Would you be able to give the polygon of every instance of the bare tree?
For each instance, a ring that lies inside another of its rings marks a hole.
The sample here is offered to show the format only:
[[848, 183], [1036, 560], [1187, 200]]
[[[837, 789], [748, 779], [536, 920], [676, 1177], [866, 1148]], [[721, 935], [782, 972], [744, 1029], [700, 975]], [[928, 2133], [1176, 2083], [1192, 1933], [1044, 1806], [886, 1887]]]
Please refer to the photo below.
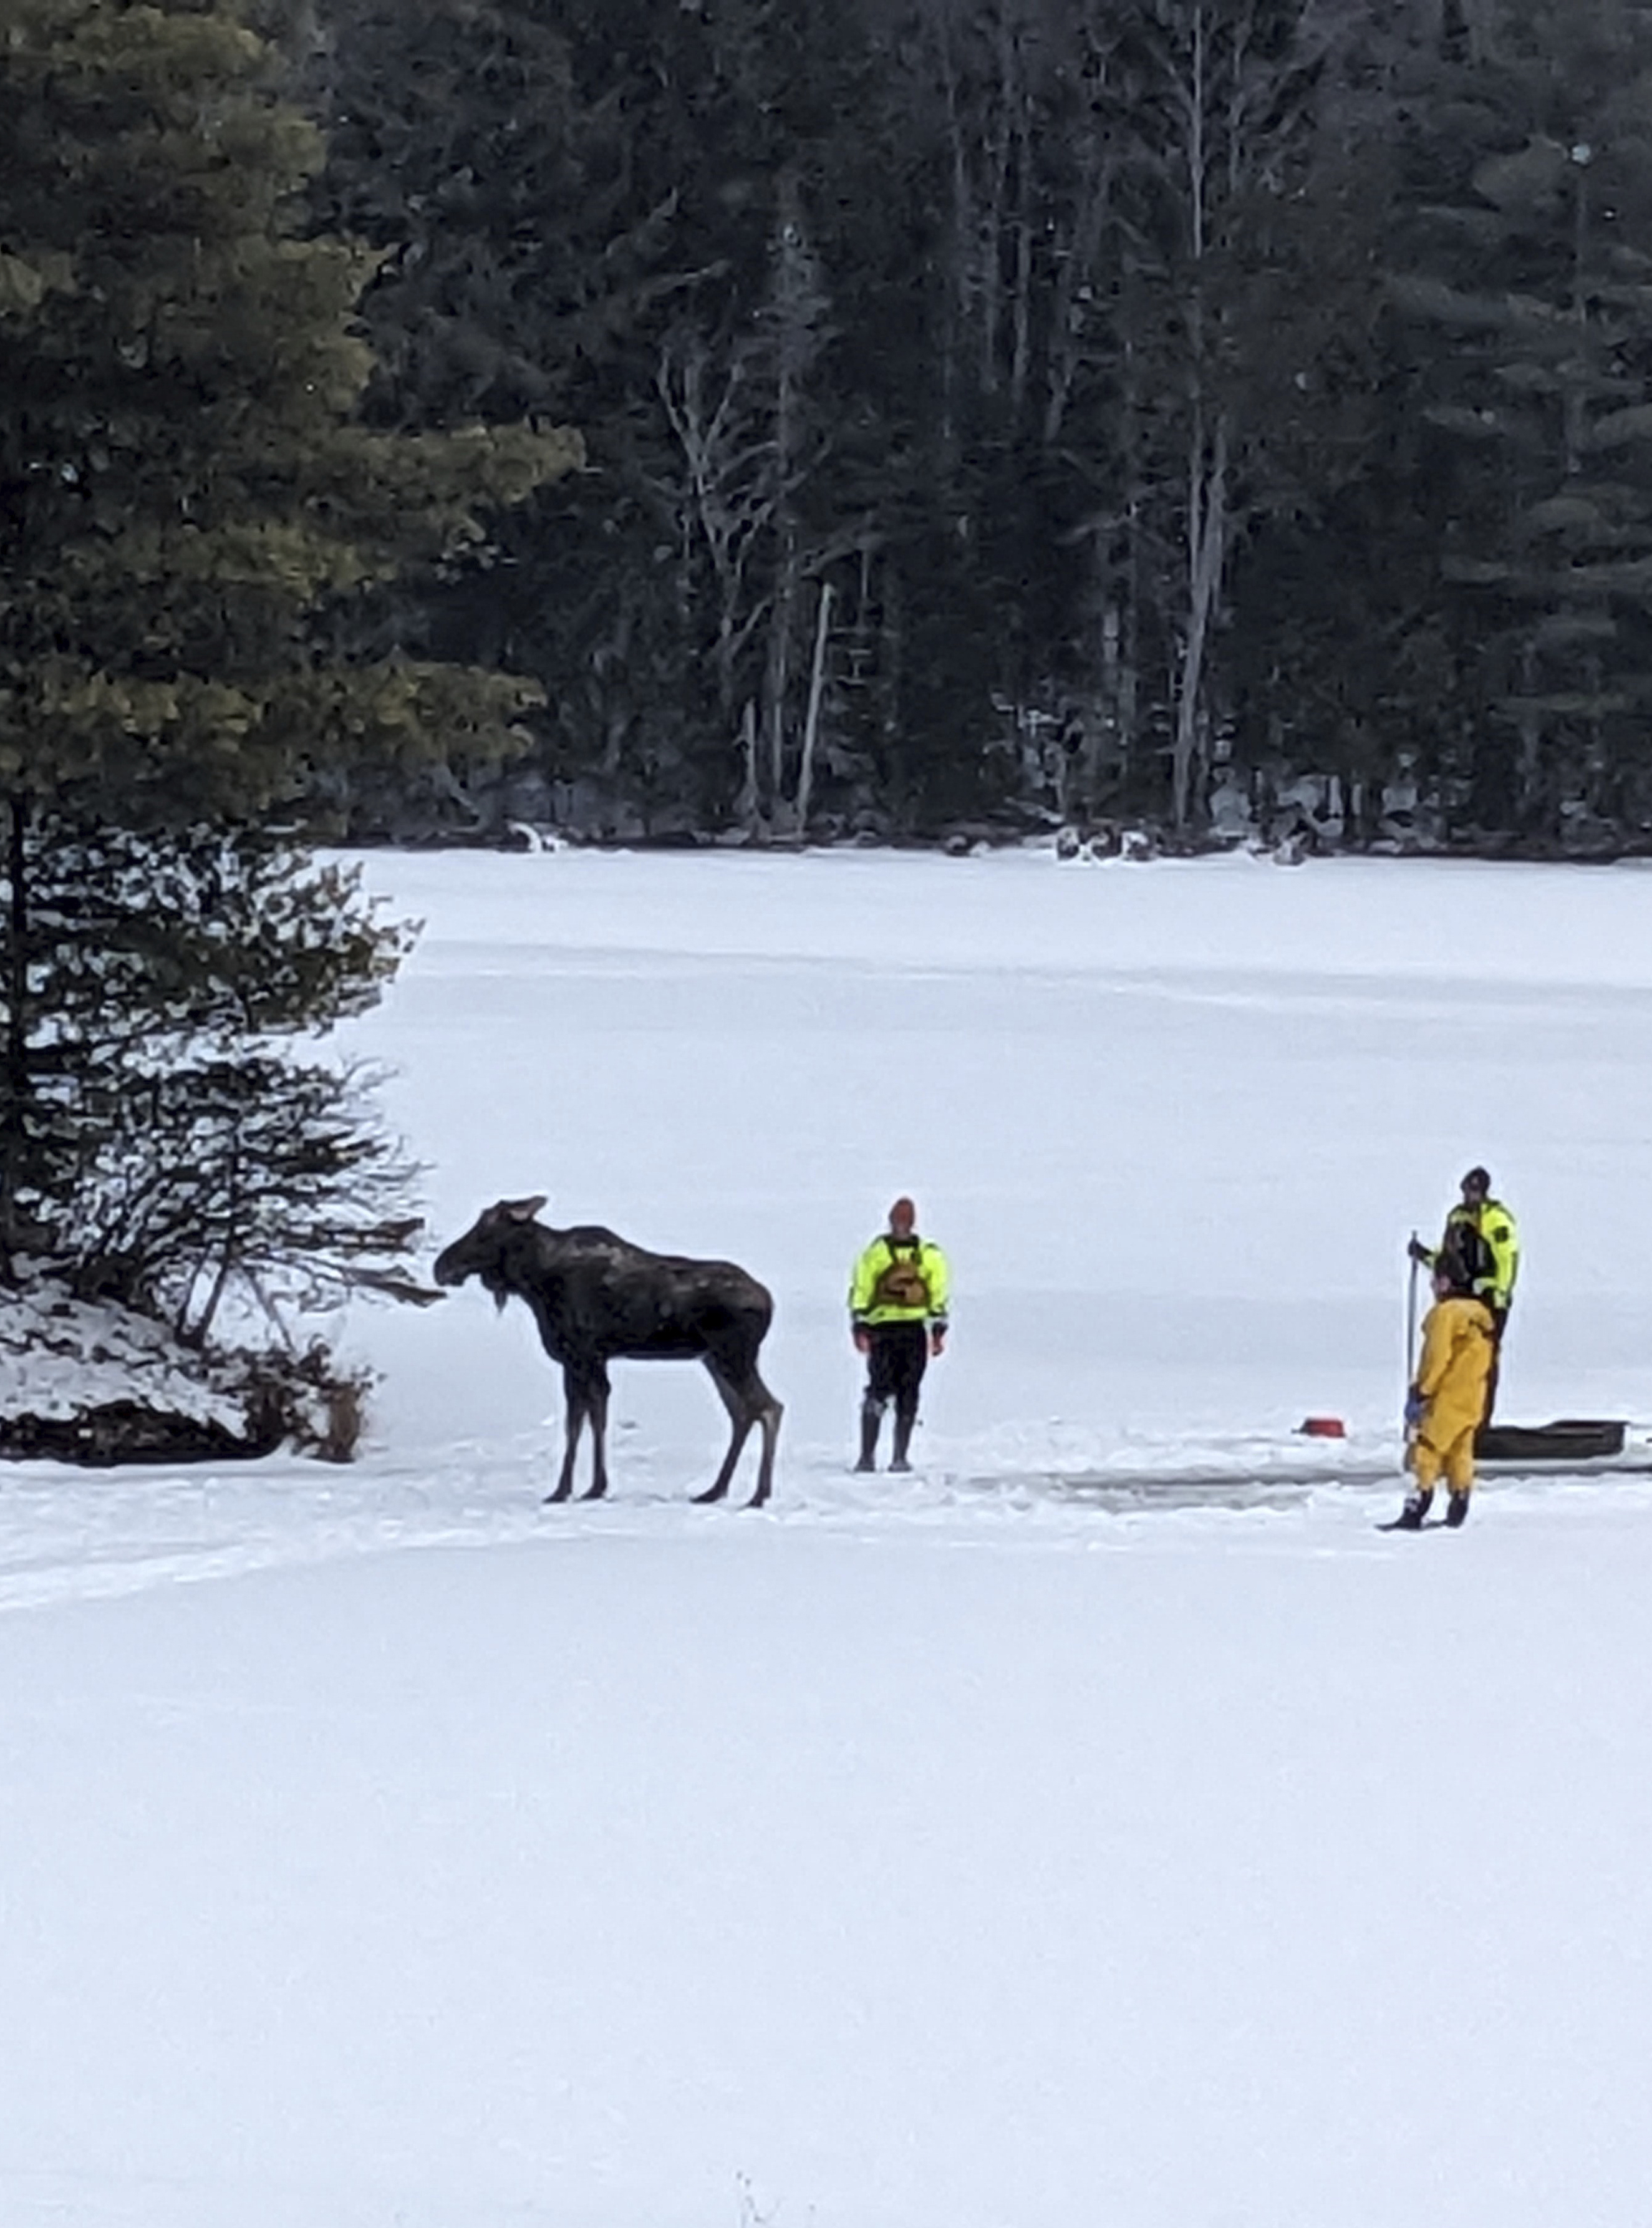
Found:
[[828, 339], [829, 301], [797, 170], [788, 168], [778, 182], [765, 292], [751, 314], [714, 333], [684, 319], [663, 349], [655, 387], [681, 463], [680, 478], [655, 489], [673, 516], [679, 545], [679, 592], [688, 632], [708, 637], [720, 712], [742, 761], [738, 816], [753, 835], [800, 835], [807, 815], [826, 696], [832, 599], [823, 593], [813, 606], [817, 635], [812, 663], [804, 651], [808, 589], [843, 557], [872, 546], [864, 521], [821, 532], [810, 524], [804, 499], [829, 454], [824, 409], [813, 387]]
[[1290, 195], [1312, 126], [1310, 99], [1323, 48], [1307, 35], [1307, 0], [1138, 0], [1115, 48], [1113, 94], [1130, 125], [1128, 255], [1137, 320], [1156, 360], [1152, 495], [1164, 522], [1164, 543], [1179, 552], [1170, 581], [1176, 665], [1172, 682], [1171, 810], [1177, 827], [1188, 823], [1210, 727], [1206, 683], [1239, 502], [1235, 475], [1267, 436], [1259, 396], [1275, 378], [1284, 336], [1260, 332], [1244, 306], [1278, 208]]
[[759, 340], [744, 336], [720, 349], [700, 330], [679, 325], [663, 345], [656, 381], [656, 392], [682, 458], [682, 482], [663, 490], [675, 514], [679, 536], [679, 599], [690, 622], [698, 600], [696, 550], [709, 573], [713, 609], [711, 650], [720, 712], [731, 723], [735, 714], [741, 656], [763, 615], [766, 601], [753, 585], [759, 547], [773, 526], [780, 503], [774, 447], [759, 395], [765, 381]]
[[797, 172], [790, 167], [780, 176], [771, 253], [770, 289], [761, 316], [772, 370], [771, 434], [777, 503], [774, 565], [763, 707], [769, 808], [772, 825], [786, 819], [788, 698], [804, 560], [804, 539], [796, 500], [818, 458], [822, 445], [810, 406], [808, 381], [824, 347], [829, 301], [821, 267], [810, 241]]

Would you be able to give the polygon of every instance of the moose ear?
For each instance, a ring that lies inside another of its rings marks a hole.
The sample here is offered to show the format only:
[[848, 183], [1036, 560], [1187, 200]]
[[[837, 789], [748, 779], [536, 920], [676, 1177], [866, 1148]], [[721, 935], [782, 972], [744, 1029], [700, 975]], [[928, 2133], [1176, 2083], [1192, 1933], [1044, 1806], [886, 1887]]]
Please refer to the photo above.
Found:
[[547, 1203], [547, 1194], [540, 1194], [522, 1200], [503, 1202], [505, 1213], [510, 1220], [519, 1222], [530, 1222]]

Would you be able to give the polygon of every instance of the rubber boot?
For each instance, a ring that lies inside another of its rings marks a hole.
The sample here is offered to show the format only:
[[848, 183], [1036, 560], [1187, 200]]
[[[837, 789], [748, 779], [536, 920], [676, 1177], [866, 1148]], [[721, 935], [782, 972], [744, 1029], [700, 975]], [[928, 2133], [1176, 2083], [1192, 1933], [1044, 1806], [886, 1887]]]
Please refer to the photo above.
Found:
[[1396, 1524], [1396, 1528], [1418, 1529], [1422, 1527], [1433, 1498], [1432, 1489], [1414, 1491], [1406, 1500]]
[[1461, 1526], [1466, 1520], [1469, 1512], [1470, 1495], [1466, 1492], [1452, 1491], [1450, 1495], [1444, 1521], [1446, 1525], [1454, 1528]]
[[893, 1472], [909, 1472], [912, 1467], [907, 1456], [916, 1417], [897, 1413], [894, 1427], [893, 1450], [890, 1468]]
[[861, 1417], [861, 1440], [859, 1458], [855, 1467], [857, 1472], [872, 1472], [875, 1470], [875, 1453], [880, 1426], [882, 1410], [880, 1405], [869, 1399], [863, 1403]]

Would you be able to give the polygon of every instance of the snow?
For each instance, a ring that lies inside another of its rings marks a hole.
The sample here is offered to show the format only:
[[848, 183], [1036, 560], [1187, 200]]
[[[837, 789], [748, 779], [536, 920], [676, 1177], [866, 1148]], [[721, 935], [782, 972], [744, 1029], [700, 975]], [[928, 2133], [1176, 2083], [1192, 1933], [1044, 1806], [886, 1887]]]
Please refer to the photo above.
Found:
[[118, 1306], [84, 1303], [47, 1282], [35, 1282], [0, 1306], [0, 1368], [3, 1369], [6, 1411], [11, 1416], [63, 1421], [86, 1413], [89, 1408], [139, 1397], [153, 1409], [240, 1433], [246, 1427], [245, 1404], [203, 1378], [200, 1358], [178, 1347], [163, 1326]]
[[[788, 1405], [772, 1509], [695, 1509], [725, 1428], [704, 1375], [680, 1364], [617, 1368], [609, 1504], [542, 1508], [560, 1439], [557, 1384], [525, 1317], [469, 1289], [429, 1311], [362, 1309], [349, 1335], [383, 1373], [373, 1447], [353, 1470], [287, 1461], [170, 1471], [0, 1470], [0, 2222], [95, 2228], [1636, 2228], [1652, 2214], [1643, 2069], [1652, 2048], [1652, 1717], [1644, 1669], [1652, 1479], [1488, 1481], [1462, 1534], [1384, 1537], [1405, 1335], [1404, 1241], [1482, 1160], [1521, 1217], [1528, 1261], [1505, 1366], [1506, 1414], [1652, 1414], [1652, 879], [1639, 872], [1378, 862], [1058, 865], [1051, 859], [561, 853], [373, 858], [368, 875], [428, 928], [401, 982], [350, 1047], [394, 1063], [394, 1114], [425, 1160], [437, 1244], [497, 1196], [547, 1191], [550, 1219], [605, 1221], [645, 1245], [738, 1258], [777, 1293], [765, 1372]], [[851, 1258], [902, 1189], [954, 1260], [955, 1337], [929, 1378], [914, 1479], [847, 1474], [858, 1378], [841, 1306]], [[1290, 1428], [1309, 1412], [1348, 1420], [1339, 1483]]]

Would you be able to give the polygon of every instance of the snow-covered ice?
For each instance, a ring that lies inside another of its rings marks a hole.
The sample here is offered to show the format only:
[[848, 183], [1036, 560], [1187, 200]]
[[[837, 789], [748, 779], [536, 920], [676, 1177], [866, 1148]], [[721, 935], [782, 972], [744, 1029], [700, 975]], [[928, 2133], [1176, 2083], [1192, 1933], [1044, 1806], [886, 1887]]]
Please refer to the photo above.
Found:
[[[187, 1472], [0, 1470], [0, 2222], [7, 2228], [1637, 2228], [1652, 2216], [1652, 1480], [1490, 1482], [1462, 1535], [1380, 1537], [1404, 1361], [1404, 1241], [1483, 1159], [1521, 1217], [1528, 1258], [1504, 1373], [1508, 1416], [1652, 1412], [1652, 875], [1374, 861], [1059, 867], [1047, 855], [375, 857], [370, 877], [429, 925], [403, 980], [352, 1046], [394, 1062], [394, 1115], [425, 1160], [439, 1243], [496, 1196], [547, 1191], [550, 1219], [605, 1221], [645, 1245], [738, 1258], [777, 1293], [765, 1371], [788, 1405], [772, 1510], [694, 1509], [725, 1425], [694, 1367], [618, 1367], [609, 1505], [541, 1508], [560, 1435], [556, 1381], [520, 1308], [499, 1318], [474, 1286], [428, 1312], [363, 1310], [349, 1335], [384, 1373], [375, 1445], [350, 1471], [286, 1460]], [[954, 1258], [956, 1335], [931, 1374], [914, 1480], [847, 1475], [857, 1380], [841, 1304], [850, 1258], [902, 1189]], [[1293, 1484], [1290, 1427], [1309, 1411], [1350, 1423], [1345, 1482]], [[1062, 1480], [1197, 1473], [1225, 1490], [1142, 1507]]]

